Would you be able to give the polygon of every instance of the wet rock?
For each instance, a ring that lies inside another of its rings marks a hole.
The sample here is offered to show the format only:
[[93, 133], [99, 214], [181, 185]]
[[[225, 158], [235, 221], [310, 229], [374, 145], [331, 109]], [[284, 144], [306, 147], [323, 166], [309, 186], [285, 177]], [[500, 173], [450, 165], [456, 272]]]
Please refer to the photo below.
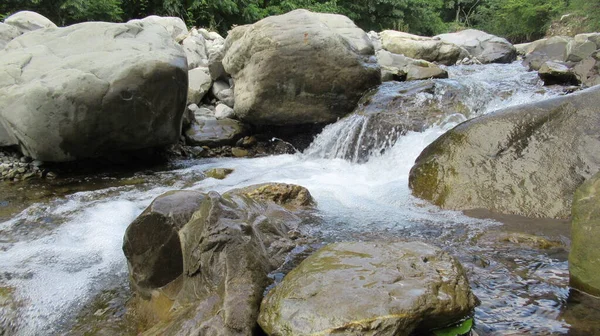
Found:
[[517, 53], [515, 47], [505, 39], [485, 32], [473, 29], [467, 29], [458, 32], [438, 35], [436, 37], [446, 42], [454, 44], [467, 50], [469, 54], [483, 64], [492, 63], [510, 63], [516, 60]]
[[242, 121], [256, 125], [291, 125], [321, 123], [330, 123], [352, 111], [362, 94], [368, 89], [380, 83], [380, 70], [374, 59], [373, 47], [366, 34], [349, 19], [340, 15], [315, 13], [298, 9], [282, 15], [268, 17], [252, 25], [233, 28], [227, 38], [227, 50], [222, 64], [235, 81], [235, 114]]
[[13, 14], [5, 19], [3, 23], [10, 25], [14, 27], [22, 34], [32, 31], [41, 29], [46, 28], [58, 28], [55, 24], [47, 18], [42, 15], [35, 12], [29, 11], [20, 11], [14, 14]]
[[[170, 317], [167, 321], [160, 323], [144, 333], [144, 335], [252, 335], [257, 328], [257, 320], [261, 298], [266, 287], [270, 282], [267, 275], [283, 263], [287, 254], [295, 245], [287, 233], [297, 227], [301, 220], [291, 209], [290, 205], [298, 203], [282, 195], [274, 201], [259, 197], [261, 193], [253, 193], [256, 186], [231, 191], [222, 195], [212, 191], [207, 194], [199, 209], [179, 232], [183, 262], [183, 273], [177, 285], [170, 290], [177, 292]], [[278, 200], [288, 200], [284, 204]]]
[[600, 174], [596, 174], [578, 188], [574, 195], [573, 200], [571, 231], [571, 247], [569, 258], [570, 286], [596, 296], [600, 296], [600, 252], [597, 247], [597, 243], [600, 236]]
[[62, 28], [40, 29], [26, 33], [9, 42], [0, 52], [0, 122], [13, 139], [17, 140], [23, 154], [42, 161], [61, 162], [105, 155], [117, 151], [137, 150], [176, 143], [181, 135], [182, 115], [184, 111], [187, 91], [187, 67], [184, 53], [162, 26], [142, 22], [125, 24], [90, 22]]
[[229, 174], [233, 173], [234, 169], [222, 168], [214, 168], [204, 172], [205, 176], [221, 180], [226, 178]]
[[572, 195], [580, 184], [600, 169], [600, 140], [595, 134], [599, 133], [600, 117], [596, 110], [600, 103], [600, 87], [595, 87], [565, 96], [534, 103], [508, 108], [462, 123], [436, 140], [421, 153], [410, 173], [409, 184], [415, 196], [431, 201], [435, 204], [447, 209], [488, 209], [497, 213], [516, 214], [529, 217], [567, 218], [570, 214]]
[[387, 30], [379, 34], [382, 44], [383, 49], [396, 54], [400, 54], [413, 59], [420, 59], [431, 62], [435, 62], [447, 65], [454, 65], [458, 60], [468, 56], [466, 52], [455, 44], [446, 42], [438, 38], [424, 37], [397, 31]]
[[185, 133], [186, 142], [192, 145], [214, 147], [226, 145], [231, 145], [235, 144], [237, 140], [244, 136], [246, 130], [244, 125], [237, 120], [229, 119], [220, 119], [222, 120], [204, 118], [204, 119], [197, 120], [197, 124], [193, 124]]
[[239, 158], [246, 157], [248, 157], [250, 154], [251, 153], [247, 150], [242, 148], [236, 147], [234, 147], [230, 150], [232, 151], [232, 155]]
[[540, 68], [538, 72], [539, 77], [544, 81], [544, 85], [553, 85], [560, 84], [571, 85], [575, 85], [580, 84], [574, 73], [567, 65], [556, 62], [546, 61]]
[[306, 259], [286, 276], [282, 282], [268, 293], [262, 303], [258, 322], [268, 335], [411, 335], [417, 331], [425, 332], [452, 324], [469, 315], [475, 307], [476, 300], [471, 291], [464, 271], [459, 263], [452, 257], [438, 248], [419, 242], [377, 243], [339, 243], [328, 245]]
[[246, 148], [251, 147], [257, 144], [257, 140], [256, 137], [252, 136], [247, 136], [237, 141], [236, 145], [237, 147], [241, 147]]
[[255, 200], [273, 202], [288, 207], [296, 208], [314, 205], [314, 202], [309, 192], [306, 188], [296, 185], [280, 183], [268, 183], [241, 189], [239, 192]]
[[18, 311], [20, 304], [16, 299], [14, 295], [14, 288], [8, 287], [0, 286], [0, 335], [16, 335], [18, 331], [19, 312]]
[[180, 245], [179, 231], [190, 219], [193, 213], [198, 210], [205, 197], [202, 193], [191, 191], [172, 191], [157, 197], [144, 212], [133, 221], [128, 227], [124, 237], [123, 250], [128, 261], [131, 282], [133, 289], [149, 299], [152, 290], [166, 285], [180, 276], [183, 270], [183, 263]]

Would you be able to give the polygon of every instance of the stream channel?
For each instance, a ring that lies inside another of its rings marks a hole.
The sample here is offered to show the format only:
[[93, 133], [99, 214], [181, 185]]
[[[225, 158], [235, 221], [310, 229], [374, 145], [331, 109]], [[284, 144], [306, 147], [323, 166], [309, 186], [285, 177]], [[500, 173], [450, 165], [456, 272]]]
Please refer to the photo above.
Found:
[[[447, 99], [458, 99], [464, 108], [458, 113], [449, 113], [421, 132], [382, 133], [374, 144], [368, 117], [353, 115], [328, 126], [303, 153], [247, 159], [227, 158], [172, 161], [163, 166], [130, 171], [82, 176], [62, 176], [56, 179], [0, 184], [0, 326], [7, 325], [19, 335], [94, 334], [85, 315], [110, 315], [102, 323], [121, 320], [125, 313], [125, 301], [129, 296], [126, 261], [121, 248], [124, 232], [128, 225], [157, 196], [169, 190], [182, 189], [223, 192], [234, 188], [265, 182], [284, 182], [305, 186], [317, 201], [316, 222], [308, 223], [303, 228], [320, 242], [386, 240], [422, 240], [443, 248], [458, 258], [467, 271], [473, 291], [481, 302], [475, 312], [476, 331], [481, 335], [587, 335], [600, 334], [600, 312], [593, 301], [569, 290], [568, 282], [569, 221], [534, 220], [512, 216], [500, 216], [480, 211], [460, 212], [442, 210], [412, 196], [408, 184], [409, 171], [420, 152], [439, 136], [462, 121], [505, 107], [549, 98], [563, 93], [561, 88], [544, 88], [534, 72], [529, 72], [518, 63], [504, 65], [477, 65], [449, 67], [450, 79], [435, 80], [431, 90], [417, 93], [411, 104], [445, 105]], [[203, 171], [211, 168], [231, 168], [235, 171], [222, 181], [204, 177]], [[369, 150], [364, 152], [363, 139], [370, 138]]]

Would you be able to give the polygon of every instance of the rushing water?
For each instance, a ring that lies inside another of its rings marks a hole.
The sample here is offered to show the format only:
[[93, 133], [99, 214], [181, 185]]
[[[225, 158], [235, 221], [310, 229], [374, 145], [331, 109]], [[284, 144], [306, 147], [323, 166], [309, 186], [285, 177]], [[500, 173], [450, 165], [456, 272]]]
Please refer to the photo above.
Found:
[[[518, 333], [537, 334], [565, 334], [577, 329], [578, 318], [568, 313], [568, 276], [565, 250], [560, 246], [547, 249], [512, 242], [489, 232], [499, 232], [503, 226], [495, 221], [468, 217], [459, 212], [444, 211], [412, 196], [408, 186], [408, 172], [422, 149], [458, 122], [504, 107], [551, 97], [559, 93], [541, 86], [535, 73], [529, 73], [519, 64], [449, 67], [451, 78], [441, 82], [434, 92], [420, 93], [422, 101], [438, 100], [441, 105], [448, 85], [461, 85], [460, 100], [469, 108], [459, 115], [452, 112], [422, 132], [406, 132], [379, 142], [380, 148], [370, 152], [367, 161], [359, 164], [348, 158], [348, 146], [344, 147], [347, 133], [361, 134], [366, 118], [354, 115], [327, 127], [304, 154], [287, 155], [250, 159], [211, 159], [179, 162], [179, 168], [156, 173], [144, 172], [118, 179], [104, 178], [86, 182], [81, 186], [43, 193], [41, 197], [0, 199], [6, 203], [24, 199], [28, 207], [0, 225], [0, 288], [8, 289], [17, 303], [11, 307], [0, 303], [0, 324], [10, 320], [19, 335], [61, 334], [70, 328], [77, 313], [104, 289], [121, 286], [127, 277], [126, 263], [121, 250], [122, 238], [127, 225], [157, 196], [166, 191], [176, 189], [214, 190], [223, 192], [233, 188], [264, 182], [282, 182], [298, 184], [308, 188], [318, 203], [319, 224], [310, 224], [306, 229], [323, 241], [386, 239], [416, 239], [428, 241], [449, 251], [460, 259], [467, 270], [475, 293], [482, 302], [476, 311], [477, 330], [481, 334], [514, 335]], [[213, 167], [234, 168], [235, 172], [223, 180], [202, 179], [202, 171]], [[17, 188], [11, 195], [39, 193], [39, 189], [52, 188], [42, 182]]]

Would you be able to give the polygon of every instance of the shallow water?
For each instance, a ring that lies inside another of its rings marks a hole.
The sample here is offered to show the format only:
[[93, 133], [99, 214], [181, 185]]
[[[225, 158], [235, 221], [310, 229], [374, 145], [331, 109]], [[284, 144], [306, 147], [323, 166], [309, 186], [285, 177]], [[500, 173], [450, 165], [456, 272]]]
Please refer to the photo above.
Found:
[[[575, 334], [589, 330], [598, 331], [591, 322], [600, 314], [581, 299], [569, 299], [568, 277], [565, 247], [568, 243], [568, 231], [557, 223], [547, 237], [558, 242], [542, 247], [503, 236], [502, 231], [528, 232], [523, 223], [513, 219], [506, 220], [510, 225], [502, 225], [499, 221], [469, 217], [460, 212], [442, 210], [412, 196], [408, 186], [408, 172], [422, 149], [459, 121], [493, 111], [498, 108], [556, 96], [560, 91], [542, 88], [535, 73], [528, 73], [519, 64], [505, 65], [451, 67], [449, 83], [459, 83], [465, 87], [462, 97], [469, 107], [468, 113], [444, 121], [422, 132], [410, 132], [375, 154], [365, 163], [359, 164], [342, 159], [325, 148], [344, 132], [345, 119], [326, 128], [306, 154], [287, 155], [250, 159], [210, 159], [175, 162], [171, 169], [152, 173], [146, 172], [124, 177], [107, 177], [86, 179], [83, 184], [71, 183], [59, 190], [48, 182], [37, 182], [30, 185], [12, 186], [0, 198], [0, 219], [3, 205], [23, 201], [24, 205], [5, 212], [10, 219], [0, 223], [0, 288], [9, 288], [19, 302], [13, 326], [19, 335], [61, 334], [69, 330], [79, 312], [104, 290], [125, 285], [127, 276], [126, 263], [121, 250], [122, 238], [127, 225], [157, 196], [168, 190], [183, 189], [226, 191], [233, 188], [264, 182], [281, 182], [298, 184], [307, 187], [318, 203], [319, 223], [308, 223], [304, 229], [324, 242], [348, 240], [413, 239], [428, 241], [449, 251], [460, 259], [468, 273], [474, 291], [481, 301], [475, 315], [478, 332], [483, 335], [550, 334]], [[201, 171], [217, 167], [236, 170], [224, 180], [204, 179]], [[438, 99], [445, 93], [436, 92], [422, 99]], [[37, 197], [24, 197], [38, 192]]]

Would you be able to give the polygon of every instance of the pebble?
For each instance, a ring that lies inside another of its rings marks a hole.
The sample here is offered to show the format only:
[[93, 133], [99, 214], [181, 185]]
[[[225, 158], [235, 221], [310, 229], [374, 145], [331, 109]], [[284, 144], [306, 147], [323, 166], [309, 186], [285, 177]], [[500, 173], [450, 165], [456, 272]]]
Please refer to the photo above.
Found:
[[39, 167], [43, 164], [41, 161], [33, 161], [31, 157], [24, 156], [15, 152], [0, 151], [0, 180], [17, 181], [25, 180], [37, 177], [42, 177], [42, 172]]

